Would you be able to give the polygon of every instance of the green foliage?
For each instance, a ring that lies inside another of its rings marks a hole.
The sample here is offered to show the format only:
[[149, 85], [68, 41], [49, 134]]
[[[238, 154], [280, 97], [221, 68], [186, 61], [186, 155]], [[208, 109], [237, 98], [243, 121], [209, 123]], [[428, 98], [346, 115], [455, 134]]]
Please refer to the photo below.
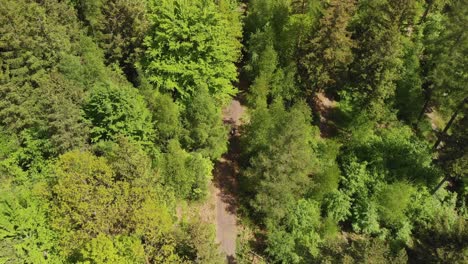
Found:
[[105, 157], [109, 166], [110, 166], [115, 173], [115, 177], [120, 180], [130, 181], [140, 185], [156, 184], [159, 179], [159, 175], [153, 170], [152, 161], [149, 156], [144, 150], [141, 144], [125, 137], [118, 137], [115, 142], [109, 141], [99, 141], [94, 147], [94, 152], [98, 155]]
[[438, 162], [445, 172], [446, 178], [456, 182], [455, 190], [459, 195], [459, 203], [465, 206], [460, 206], [462, 211], [468, 203], [467, 197], [468, 191], [468, 185], [467, 164], [468, 155], [465, 142], [468, 140], [468, 135], [467, 131], [468, 127], [468, 116], [465, 115], [456, 123], [452, 126], [450, 135], [444, 138], [444, 145], [440, 148], [439, 153]]
[[[253, 73], [257, 72], [257, 76], [249, 89], [250, 93], [248, 95], [247, 99], [250, 105], [258, 108], [261, 107], [266, 107], [269, 102], [273, 99], [280, 98], [289, 101], [293, 100], [297, 93], [295, 86], [295, 66], [291, 64], [283, 68], [278, 65], [278, 60], [276, 52], [271, 44], [267, 44], [262, 52], [256, 58], [252, 58], [251, 64], [246, 67]], [[256, 40], [257, 35], [255, 35], [251, 41]], [[259, 37], [263, 37], [261, 34]]]
[[[192, 61], [192, 66], [205, 61], [205, 67], [195, 69], [196, 74], [194, 99], [175, 103], [169, 94], [156, 94], [145, 99], [122, 76], [122, 69], [130, 81], [144, 83], [144, 76], [137, 76], [135, 62], [142, 60], [142, 40], [150, 24], [146, 14], [155, 11], [158, 4], [152, 3], [153, 8], [149, 8], [146, 1], [94, 0], [59, 1], [16, 1], [4, 0], [0, 12], [0, 146], [0, 190], [4, 195], [0, 204], [0, 262], [13, 263], [176, 263], [192, 261], [219, 263], [219, 254], [213, 243], [213, 233], [202, 228], [193, 228], [183, 234], [197, 242], [191, 246], [198, 253], [178, 256], [179, 238], [174, 231], [174, 196], [180, 182], [188, 186], [185, 199], [199, 199], [206, 195], [213, 165], [209, 159], [217, 159], [226, 149], [226, 131], [221, 123], [220, 106], [234, 91], [231, 82], [235, 80], [237, 73], [234, 63], [239, 55], [240, 20], [235, 1], [222, 1], [217, 4], [200, 1], [197, 6], [185, 2], [187, 13], [180, 17], [182, 22], [188, 14], [198, 18], [198, 31], [187, 43], [198, 43], [200, 48], [198, 58]], [[169, 169], [179, 158], [179, 152], [184, 156], [182, 167], [174, 169], [175, 174]], [[171, 141], [182, 140], [189, 153], [179, 147], [176, 152]], [[194, 50], [186, 50], [184, 58], [193, 58]], [[211, 54], [211, 60], [204, 61], [205, 53]], [[172, 54], [164, 53], [164, 58], [171, 58]], [[188, 18], [187, 25], [193, 22]]]
[[185, 132], [182, 125], [181, 120], [180, 106], [174, 102], [170, 95], [151, 91], [146, 96], [148, 103], [149, 110], [152, 114], [155, 133], [156, 143], [163, 146], [171, 139], [180, 139], [184, 132]]
[[350, 197], [342, 192], [338, 191], [336, 191], [327, 195], [324, 199], [324, 206], [328, 216], [329, 216], [337, 221], [341, 221], [346, 219], [350, 215], [351, 199]]
[[302, 66], [298, 64], [304, 44], [316, 27], [322, 3], [314, 0], [308, 1], [278, 1], [256, 0], [250, 2], [245, 22], [247, 44], [249, 53], [248, 62], [245, 68], [253, 82], [249, 90], [248, 100], [251, 105], [257, 107], [262, 107], [276, 99], [281, 98], [288, 102], [294, 101], [300, 93], [297, 85], [302, 81], [297, 76], [303, 72]]
[[284, 67], [295, 61], [299, 46], [310, 34], [317, 24], [322, 4], [321, 1], [312, 0], [290, 1], [284, 1], [254, 0], [249, 3], [249, 7], [246, 19], [246, 26], [247, 40], [249, 40], [249, 49], [252, 61], [266, 45], [271, 44], [262, 37], [266, 33], [278, 54], [280, 66]]
[[191, 1], [180, 0], [174, 1], [150, 1], [150, 21], [152, 25], [149, 34], [145, 39], [144, 43], [146, 47], [145, 55], [142, 64], [143, 69], [149, 80], [158, 90], [170, 92], [178, 99], [187, 100], [201, 91], [207, 91], [220, 102], [224, 102], [231, 96], [235, 94], [235, 90], [231, 83], [236, 79], [237, 73], [234, 63], [238, 60], [240, 45], [237, 39], [240, 35], [239, 23], [231, 23], [233, 9], [226, 13], [220, 12], [219, 7], [212, 1], [205, 1], [201, 0]]
[[249, 167], [244, 171], [244, 175], [248, 180], [252, 187], [255, 197], [252, 204], [257, 212], [266, 217], [275, 220], [281, 219], [286, 213], [286, 208], [295, 203], [296, 199], [306, 192], [311, 183], [310, 177], [316, 170], [317, 159], [314, 155], [314, 129], [310, 124], [310, 113], [305, 104], [299, 103], [291, 108], [290, 111], [286, 111], [280, 102], [276, 102], [270, 109], [259, 109], [259, 115], [253, 115], [251, 122], [246, 129], [245, 144], [252, 147], [249, 150]]
[[7, 163], [9, 158], [12, 158], [14, 152], [15, 153], [19, 148], [19, 142], [17, 138], [13, 135], [8, 133], [1, 127], [0, 128], [0, 161], [2, 161], [2, 163]]
[[388, 185], [383, 188], [378, 195], [379, 209], [380, 218], [386, 223], [390, 225], [395, 225], [399, 223], [405, 219], [405, 212], [411, 201], [410, 200], [413, 191], [410, 185], [400, 182]]
[[423, 231], [417, 234], [418, 242], [414, 248], [415, 252], [415, 260], [427, 263], [463, 263], [467, 261], [467, 245], [466, 241], [468, 237], [466, 220], [459, 217], [455, 223], [448, 223], [443, 219], [437, 219], [434, 226], [431, 227], [431, 229]]
[[[27, 92], [20, 99], [16, 96], [21, 95], [23, 90], [18, 86], [5, 87], [4, 93], [5, 99], [1, 115], [5, 117], [2, 123], [12, 132], [19, 133], [25, 129], [29, 129], [31, 134], [35, 135], [35, 140], [50, 140], [51, 148], [44, 149], [44, 153], [61, 153], [74, 148], [83, 147], [86, 143], [88, 136], [88, 125], [82, 116], [82, 112], [80, 108], [84, 95], [82, 88], [65, 79], [63, 75], [57, 74], [50, 74], [47, 79], [43, 79], [38, 82], [38, 87]], [[20, 100], [15, 102], [15, 97]], [[26, 141], [25, 137], [20, 140]]]
[[320, 262], [323, 263], [365, 263], [371, 264], [372, 263], [386, 263], [401, 264], [409, 262], [405, 251], [401, 250], [393, 253], [388, 243], [379, 239], [374, 239], [366, 237], [362, 238], [352, 239], [349, 243], [341, 241], [332, 241], [324, 245]]
[[0, 55], [1, 60], [0, 67], [0, 83], [4, 84], [9, 82], [21, 85], [27, 82], [33, 83], [39, 80], [59, 62], [62, 53], [71, 53], [74, 35], [80, 33], [72, 10], [64, 3], [59, 3], [56, 1], [47, 1], [39, 2], [22, 0], [18, 1], [9, 0], [5, 0], [1, 2], [4, 7], [0, 12], [0, 23], [1, 31], [0, 44], [2, 48]]
[[64, 74], [68, 79], [82, 85], [86, 89], [88, 90], [97, 83], [105, 82], [109, 80], [117, 79], [116, 74], [105, 68], [104, 61], [104, 57], [103, 53], [90, 37], [85, 36], [80, 33], [80, 37], [75, 44], [76, 50], [75, 54], [62, 53], [62, 59], [57, 66], [60, 72]]
[[149, 107], [153, 114], [153, 120], [156, 136], [156, 142], [163, 146], [163, 150], [171, 140], [176, 140], [180, 141], [184, 149], [202, 154], [205, 157], [215, 160], [227, 151], [227, 138], [228, 134], [227, 129], [222, 122], [221, 112], [213, 99], [207, 92], [201, 92], [195, 95], [189, 103], [184, 107], [184, 111], [180, 111], [182, 107], [178, 104], [167, 94], [161, 94], [154, 92], [149, 92]]
[[430, 184], [438, 176], [437, 172], [433, 166], [430, 153], [427, 148], [414, 138], [409, 130], [396, 127], [376, 135], [371, 134], [358, 139], [363, 142], [362, 147], [352, 147], [352, 143], [348, 144], [348, 149], [343, 153], [340, 161], [343, 175], [340, 184], [339, 192], [326, 196], [324, 204], [327, 214], [339, 221], [350, 221], [354, 231], [369, 234], [378, 235], [396, 243], [410, 243], [414, 220], [410, 216], [409, 206], [412, 201], [412, 195], [415, 190], [407, 181], [418, 181], [422, 184]]
[[69, 150], [76, 148], [84, 147], [88, 138], [89, 125], [83, 117], [82, 111], [80, 107], [84, 96], [81, 88], [68, 81], [62, 75], [51, 75], [50, 80], [46, 81], [36, 92], [41, 93], [35, 96], [38, 100], [35, 107], [40, 106], [42, 111], [41, 122], [47, 121], [40, 125], [46, 128], [47, 137], [58, 153], [63, 153]]
[[356, 138], [356, 145], [350, 144], [349, 151], [353, 153], [360, 161], [365, 161], [369, 163], [369, 171], [373, 173], [385, 175], [386, 181], [402, 180], [415, 181], [429, 184], [434, 183], [438, 176], [438, 172], [432, 163], [432, 156], [427, 142], [418, 139], [409, 128], [396, 123], [395, 125], [384, 130], [374, 132], [368, 131], [363, 131], [364, 135]]
[[216, 237], [216, 233], [214, 227], [202, 222], [199, 218], [186, 223], [182, 223], [181, 229], [183, 230], [181, 240], [179, 243], [179, 247], [178, 249], [179, 255], [183, 256], [188, 260], [192, 260], [193, 263], [200, 263], [214, 264], [225, 263], [225, 257], [221, 253], [217, 244], [214, 243]]
[[200, 92], [195, 95], [187, 106], [184, 113], [184, 127], [188, 130], [188, 135], [181, 140], [187, 149], [201, 153], [204, 157], [208, 157], [213, 160], [220, 158], [222, 154], [227, 151], [227, 129], [223, 124], [220, 109], [216, 107], [214, 100], [205, 92]]
[[127, 263], [145, 263], [145, 258], [144, 249], [140, 241], [135, 237], [117, 237], [114, 239], [103, 234], [99, 234], [84, 246], [84, 247], [80, 252], [80, 259], [77, 263]]
[[164, 155], [163, 160], [161, 165], [162, 169], [162, 175], [164, 184], [175, 192], [179, 198], [192, 199], [199, 199], [206, 196], [208, 189], [208, 183], [212, 176], [211, 172], [213, 168], [212, 162], [198, 153], [188, 153], [180, 147], [180, 145], [177, 141], [171, 140], [168, 144], [168, 152]]
[[398, 116], [409, 123], [415, 122], [419, 116], [423, 102], [423, 92], [422, 85], [423, 81], [420, 75], [421, 68], [419, 58], [422, 51], [421, 39], [421, 33], [416, 31], [414, 39], [406, 38], [402, 38], [403, 48], [403, 67], [402, 76], [398, 81], [395, 96], [395, 106], [398, 110]]
[[[48, 157], [63, 153], [71, 149], [84, 147], [88, 138], [88, 125], [82, 117], [81, 108], [87, 86], [93, 83], [111, 77], [106, 76], [107, 72], [103, 67], [99, 50], [95, 49], [96, 45], [83, 35], [73, 11], [66, 3], [51, 0], [39, 2], [29, 1], [4, 2], [10, 8], [2, 9], [2, 18], [8, 19], [0, 22], [3, 34], [1, 58], [2, 80], [0, 84], [0, 115], [1, 123], [10, 131], [19, 135], [22, 142], [32, 142], [37, 141], [41, 146], [38, 156]], [[17, 9], [25, 11], [17, 13]], [[9, 17], [16, 20], [9, 21]]]
[[117, 63], [123, 70], [130, 80], [134, 82], [136, 72], [135, 65], [143, 50], [143, 39], [149, 27], [147, 4], [145, 0], [132, 1], [120, 0], [71, 0], [77, 11], [79, 17], [86, 25], [90, 33], [97, 42], [97, 44], [103, 49], [107, 65]]
[[453, 1], [449, 6], [447, 14], [442, 19], [439, 31], [434, 32], [430, 32], [431, 28], [428, 29], [428, 35], [432, 37], [427, 40], [429, 48], [428, 51], [429, 55], [428, 63], [429, 67], [428, 79], [433, 84], [432, 91], [433, 97], [442, 110], [449, 112], [453, 111], [462, 100], [467, 97], [466, 86], [468, 76], [467, 71], [466, 53], [468, 52], [468, 37], [464, 33], [464, 29], [463, 25], [467, 23], [468, 17], [468, 9], [466, 5], [466, 1]]
[[340, 146], [337, 142], [330, 140], [316, 139], [317, 143], [317, 148], [316, 150], [319, 161], [317, 162], [320, 164], [319, 169], [314, 176], [314, 183], [308, 195], [309, 196], [317, 200], [322, 200], [324, 196], [330, 193], [335, 191], [338, 187], [341, 176], [341, 171], [338, 165], [337, 160], [340, 150]]
[[378, 120], [383, 118], [388, 110], [385, 105], [390, 102], [394, 95], [396, 87], [396, 82], [399, 78], [399, 72], [402, 66], [402, 55], [401, 42], [402, 37], [400, 31], [401, 24], [410, 19], [405, 12], [413, 6], [416, 1], [392, 1], [381, 0], [377, 1], [361, 1], [359, 5], [355, 20], [353, 22], [353, 34], [358, 35], [359, 40], [354, 51], [355, 55], [355, 59], [351, 66], [352, 84], [348, 88], [351, 92], [352, 99], [358, 110], [367, 109], [372, 118]]
[[[171, 246], [170, 243], [164, 246], [167, 237], [172, 228], [172, 218], [165, 203], [161, 199], [162, 192], [158, 194], [158, 187], [153, 185], [140, 186], [137, 179], [127, 181], [116, 177], [115, 173], [104, 158], [95, 157], [91, 153], [74, 151], [62, 155], [55, 166], [54, 172], [56, 179], [56, 183], [53, 188], [52, 225], [61, 235], [61, 253], [66, 256], [87, 248], [86, 244], [92, 238], [102, 234], [109, 236], [116, 235], [129, 235], [133, 232], [137, 235], [144, 237], [146, 242], [145, 247], [146, 254], [152, 258], [168, 257], [168, 250]], [[109, 239], [102, 241], [96, 241], [91, 243], [109, 243]], [[113, 256], [100, 256], [104, 258], [110, 258]]]
[[84, 107], [86, 117], [92, 122], [91, 135], [92, 142], [96, 142], [100, 140], [112, 140], [118, 135], [122, 135], [127, 136], [139, 141], [146, 142], [151, 141], [154, 133], [151, 123], [151, 116], [143, 99], [136, 89], [129, 87], [117, 87], [111, 83], [100, 85], [94, 88], [89, 98]]
[[57, 255], [57, 233], [52, 230], [47, 217], [48, 211], [48, 203], [44, 196], [47, 187], [42, 183], [17, 186], [1, 185], [2, 196], [0, 203], [0, 260], [6, 263], [60, 263], [60, 259]]
[[258, 75], [250, 88], [249, 99], [250, 104], [257, 107], [267, 107], [267, 99], [269, 98], [271, 87], [275, 83], [271, 83], [275, 81], [274, 76], [277, 64], [277, 55], [275, 51], [271, 45], [267, 45], [264, 50], [259, 56], [259, 57], [254, 63], [259, 65], [252, 65], [252, 67], [258, 68]]
[[[57, 198], [53, 207], [54, 221], [54, 227], [63, 232], [73, 230], [74, 232], [66, 235], [72, 236], [66, 243], [65, 249], [73, 249], [73, 244], [80, 246], [87, 234], [93, 236], [103, 232], [111, 232], [112, 223], [124, 215], [122, 213], [123, 208], [114, 202], [114, 196], [128, 186], [120, 186], [114, 182], [112, 169], [106, 164], [105, 158], [98, 158], [89, 153], [76, 151], [64, 154], [57, 163], [55, 171], [57, 182], [53, 189], [54, 194]], [[119, 197], [119, 199], [124, 199], [124, 197]]]
[[466, 226], [466, 217], [457, 213], [456, 204], [456, 196], [444, 190], [440, 190], [435, 197], [431, 195], [425, 190], [421, 190], [414, 198], [415, 202], [411, 206], [411, 211], [416, 223], [416, 227], [417, 232], [414, 232], [415, 242], [411, 250], [415, 262], [438, 263], [463, 263], [467, 261], [467, 238], [468, 234]]
[[[2, 50], [1, 55], [1, 84], [9, 83], [21, 86], [28, 83], [34, 86], [39, 81], [43, 79], [45, 75], [57, 68], [69, 78], [74, 80], [83, 84], [100, 76], [103, 70], [100, 52], [95, 49], [96, 45], [83, 35], [73, 10], [64, 2], [54, 0], [42, 1], [16, 1], [4, 0], [5, 7], [2, 11], [0, 25], [3, 32], [1, 42]], [[78, 77], [79, 72], [85, 72], [89, 74], [84, 78], [70, 78], [71, 77]]]
[[[229, 158], [234, 172], [241, 171], [234, 190], [239, 202], [241, 224], [247, 231], [239, 241], [238, 263], [467, 263], [468, 234], [465, 221], [468, 212], [466, 84], [467, 80], [467, 0], [327, 0], [218, 0], [68, 0], [0, 0], [0, 243], [0, 263], [222, 263], [226, 261], [215, 242], [215, 229], [195, 216], [177, 218], [176, 204], [189, 202], [189, 207], [197, 207], [207, 195], [215, 161], [227, 152], [228, 127], [223, 124], [221, 108], [237, 93], [235, 82], [242, 91], [237, 100], [250, 104], [242, 126], [231, 135]], [[422, 120], [427, 112], [434, 110], [448, 123], [442, 134], [429, 128], [435, 120]], [[245, 47], [244, 59], [240, 62], [242, 34]], [[320, 90], [331, 102], [313, 94]]]
[[[20, 167], [20, 162], [24, 154], [24, 148], [21, 148], [20, 143], [18, 137], [12, 134], [5, 131], [0, 127], [0, 174], [2, 175], [0, 179], [0, 186], [6, 185], [7, 187], [12, 181], [16, 181], [20, 182], [25, 181], [28, 177], [27, 173]], [[8, 191], [9, 187], [6, 188]]]
[[287, 215], [282, 221], [282, 225], [279, 227], [274, 224], [270, 224], [266, 252], [273, 258], [276, 263], [305, 263], [314, 256], [317, 256], [319, 252], [318, 247], [322, 240], [318, 230], [320, 226], [320, 212], [319, 205], [315, 202], [304, 200], [299, 200], [296, 206], [292, 208]]
[[319, 30], [306, 46], [308, 53], [302, 62], [307, 70], [311, 83], [310, 85], [313, 90], [318, 89], [328, 89], [332, 86], [338, 84], [344, 76], [345, 71], [347, 67], [353, 60], [353, 56], [351, 49], [355, 47], [355, 43], [351, 38], [351, 34], [347, 29], [356, 5], [355, 0], [339, 1], [334, 0], [327, 3], [323, 16], [320, 20]]

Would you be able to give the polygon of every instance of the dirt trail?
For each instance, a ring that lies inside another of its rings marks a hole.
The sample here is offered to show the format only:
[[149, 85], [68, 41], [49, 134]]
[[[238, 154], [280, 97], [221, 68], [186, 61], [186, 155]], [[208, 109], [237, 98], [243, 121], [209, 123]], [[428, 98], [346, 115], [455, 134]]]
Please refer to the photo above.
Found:
[[442, 121], [441, 121], [442, 119], [439, 113], [435, 110], [431, 110], [431, 112], [425, 114], [428, 118], [430, 122], [432, 130], [437, 131], [441, 130], [441, 125]]
[[321, 133], [321, 136], [325, 138], [329, 138], [337, 133], [337, 129], [334, 124], [330, 120], [332, 119], [330, 115], [332, 110], [337, 107], [336, 101], [331, 100], [322, 92], [318, 92], [313, 99], [313, 109], [315, 113], [318, 113], [319, 117], [319, 121], [318, 125]]
[[227, 256], [228, 263], [235, 263], [234, 259], [236, 250], [237, 226], [237, 219], [236, 215], [237, 207], [237, 200], [236, 196], [237, 188], [237, 183], [236, 179], [239, 171], [237, 160], [239, 153], [239, 136], [236, 128], [241, 124], [241, 117], [244, 111], [244, 107], [237, 100], [233, 100], [229, 106], [223, 112], [223, 121], [231, 126], [228, 152], [216, 163], [214, 173], [214, 181], [216, 197], [216, 238], [221, 247], [221, 249]]

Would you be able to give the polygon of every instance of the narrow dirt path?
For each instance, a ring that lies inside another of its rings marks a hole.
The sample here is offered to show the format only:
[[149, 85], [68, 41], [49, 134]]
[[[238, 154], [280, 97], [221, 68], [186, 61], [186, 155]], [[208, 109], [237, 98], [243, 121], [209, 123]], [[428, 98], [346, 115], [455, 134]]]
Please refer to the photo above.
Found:
[[442, 118], [438, 112], [436, 110], [432, 109], [431, 111], [425, 114], [429, 120], [431, 125], [432, 130], [436, 131], [440, 131], [442, 129], [443, 125], [440, 124], [443, 123]]
[[239, 171], [237, 159], [240, 152], [239, 145], [239, 135], [236, 128], [241, 125], [241, 117], [245, 109], [238, 100], [233, 100], [229, 106], [223, 112], [223, 121], [231, 126], [228, 152], [215, 164], [214, 177], [214, 181], [216, 197], [216, 240], [220, 245], [221, 249], [226, 256], [229, 263], [235, 263], [236, 241], [238, 232], [236, 211], [238, 206], [237, 201], [237, 176]]
[[329, 138], [337, 133], [337, 129], [335, 125], [331, 121], [330, 123], [331, 118], [330, 114], [333, 109], [337, 107], [336, 101], [331, 100], [322, 92], [318, 92], [313, 99], [313, 111], [319, 115], [319, 121], [318, 125], [321, 133], [321, 136], [325, 138]]

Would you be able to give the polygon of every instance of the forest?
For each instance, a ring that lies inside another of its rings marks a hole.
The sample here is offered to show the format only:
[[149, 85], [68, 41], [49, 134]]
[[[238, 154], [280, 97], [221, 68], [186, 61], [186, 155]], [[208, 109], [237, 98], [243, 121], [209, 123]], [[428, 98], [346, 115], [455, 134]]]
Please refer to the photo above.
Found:
[[[332, 263], [424, 263], [468, 263], [468, 0], [0, 0], [0, 264], [35, 263], [208, 263], [283, 263], [287, 264]], [[234, 239], [219, 238], [224, 231], [218, 218], [225, 214], [216, 197], [231, 197]], [[234, 119], [225, 113], [232, 103], [240, 104], [243, 113]], [[225, 243], [230, 243], [234, 253], [225, 251]]]

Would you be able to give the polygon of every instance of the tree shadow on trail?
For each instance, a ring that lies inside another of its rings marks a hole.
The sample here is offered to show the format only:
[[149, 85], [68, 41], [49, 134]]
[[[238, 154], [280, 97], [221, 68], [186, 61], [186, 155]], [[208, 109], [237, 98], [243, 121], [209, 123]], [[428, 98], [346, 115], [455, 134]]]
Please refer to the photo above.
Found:
[[232, 214], [237, 214], [238, 204], [237, 196], [238, 188], [237, 179], [239, 172], [239, 167], [237, 161], [240, 152], [239, 141], [239, 135], [235, 133], [229, 138], [229, 152], [223, 155], [222, 158], [215, 163], [214, 176], [214, 184], [220, 191], [219, 195], [222, 201], [228, 205], [227, 210]]
[[240, 137], [237, 124], [234, 120], [230, 119], [224, 121], [224, 123], [230, 127], [229, 138], [228, 152], [223, 155], [222, 158], [215, 163], [214, 180], [215, 185], [220, 191], [221, 200], [228, 205], [228, 211], [233, 214], [237, 214], [238, 202], [237, 198], [238, 190], [238, 182], [239, 168], [238, 161], [240, 154]]
[[236, 264], [237, 262], [235, 260], [234, 256], [230, 255], [226, 257], [227, 259], [227, 263], [230, 264]]

